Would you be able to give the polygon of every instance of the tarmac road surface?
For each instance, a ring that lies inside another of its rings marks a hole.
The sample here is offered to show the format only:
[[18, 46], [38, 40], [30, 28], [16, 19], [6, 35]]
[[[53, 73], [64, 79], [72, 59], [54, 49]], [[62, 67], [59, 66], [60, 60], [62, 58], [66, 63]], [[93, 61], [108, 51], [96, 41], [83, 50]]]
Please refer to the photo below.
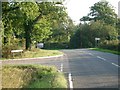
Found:
[[2, 61], [2, 65], [11, 64], [9, 65], [26, 64], [33, 64], [48, 65], [57, 67], [59, 71], [63, 72], [68, 80], [69, 88], [118, 88], [118, 68], [120, 67], [118, 61], [118, 55], [107, 53], [96, 51], [91, 50], [87, 49], [67, 49], [63, 50], [59, 50], [65, 53], [65, 55], [61, 57], [38, 59], [22, 60], [18, 60]]

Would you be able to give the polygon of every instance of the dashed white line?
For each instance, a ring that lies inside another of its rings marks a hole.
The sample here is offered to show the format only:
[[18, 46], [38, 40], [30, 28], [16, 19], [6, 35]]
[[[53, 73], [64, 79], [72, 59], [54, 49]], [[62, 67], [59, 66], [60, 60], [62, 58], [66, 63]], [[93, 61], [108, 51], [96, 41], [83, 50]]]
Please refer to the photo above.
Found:
[[88, 53], [89, 55], [94, 56], [92, 53]]
[[96, 57], [100, 59], [101, 59], [105, 61], [107, 60], [99, 56]]
[[111, 64], [118, 67], [120, 67], [120, 66], [114, 63]]
[[63, 72], [63, 64], [61, 62], [60, 71]]
[[[106, 62], [110, 63], [115, 66], [120, 67], [120, 66], [114, 63], [112, 63], [108, 61]], [[105, 61], [107, 60], [99, 56], [96, 57], [100, 59], [101, 59]]]
[[69, 80], [69, 86], [72, 90], [73, 89], [73, 85], [71, 73], [70, 72], [68, 76]]

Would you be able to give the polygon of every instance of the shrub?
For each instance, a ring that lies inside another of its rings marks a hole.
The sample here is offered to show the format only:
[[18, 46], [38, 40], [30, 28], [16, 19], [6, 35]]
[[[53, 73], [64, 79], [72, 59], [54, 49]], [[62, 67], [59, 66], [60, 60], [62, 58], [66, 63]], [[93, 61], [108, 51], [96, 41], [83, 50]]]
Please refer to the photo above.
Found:
[[104, 42], [100, 43], [100, 46], [99, 47], [101, 48], [113, 50], [118, 51], [119, 41], [117, 40], [112, 40], [108, 41], [110, 40], [105, 40]]
[[20, 40], [16, 39], [14, 40], [13, 40], [11, 44], [8, 44], [8, 43], [4, 45], [1, 46], [3, 46], [2, 49], [2, 57], [5, 58], [11, 58], [12, 57], [11, 50], [13, 50], [20, 49], [19, 45], [19, 41]]

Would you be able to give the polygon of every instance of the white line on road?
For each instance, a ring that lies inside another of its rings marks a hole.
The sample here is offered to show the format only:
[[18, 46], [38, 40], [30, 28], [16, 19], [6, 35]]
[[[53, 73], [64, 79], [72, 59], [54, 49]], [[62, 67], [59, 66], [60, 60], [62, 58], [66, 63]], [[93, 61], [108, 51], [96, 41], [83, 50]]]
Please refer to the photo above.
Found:
[[61, 62], [60, 71], [63, 72], [63, 64]]
[[88, 53], [89, 55], [94, 56], [92, 53]]
[[99, 56], [96, 57], [100, 59], [101, 59], [105, 61], [107, 60]]
[[71, 73], [70, 72], [68, 76], [69, 80], [69, 86], [72, 90], [73, 89], [73, 85]]
[[[115, 66], [120, 67], [120, 66], [114, 63], [112, 63], [108, 61], [106, 62], [110, 63]], [[96, 57], [100, 59], [101, 59], [105, 61], [107, 60], [99, 56]]]
[[120, 66], [114, 63], [111, 64], [114, 65], [118, 67], [120, 67]]

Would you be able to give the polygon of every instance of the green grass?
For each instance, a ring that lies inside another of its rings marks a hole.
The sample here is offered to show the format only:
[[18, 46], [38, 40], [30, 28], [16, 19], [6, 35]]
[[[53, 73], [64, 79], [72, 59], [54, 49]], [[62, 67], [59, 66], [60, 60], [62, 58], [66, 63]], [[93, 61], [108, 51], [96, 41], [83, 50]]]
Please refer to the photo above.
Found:
[[27, 58], [41, 57], [48, 56], [53, 56], [63, 54], [63, 53], [57, 50], [49, 50], [39, 49], [35, 49], [30, 51], [25, 51], [22, 56], [22, 57]]
[[[33, 48], [35, 49], [33, 49], [30, 51], [27, 50], [22, 53], [22, 55], [19, 53], [14, 53], [14, 57], [13, 58], [11, 54], [11, 58], [17, 59], [22, 58], [33, 58], [40, 57], [49, 56], [62, 55], [63, 53], [57, 50], [48, 50]], [[4, 58], [2, 58], [2, 60], [7, 60]]]
[[98, 51], [111, 53], [115, 54], [120, 55], [120, 52], [118, 51], [111, 50], [99, 48], [91, 48], [89, 49]]
[[2, 87], [5, 88], [67, 88], [67, 82], [63, 74], [57, 71], [57, 69], [55, 67], [35, 65], [20, 65], [22, 66], [18, 65], [20, 66], [3, 66], [2, 71]]

